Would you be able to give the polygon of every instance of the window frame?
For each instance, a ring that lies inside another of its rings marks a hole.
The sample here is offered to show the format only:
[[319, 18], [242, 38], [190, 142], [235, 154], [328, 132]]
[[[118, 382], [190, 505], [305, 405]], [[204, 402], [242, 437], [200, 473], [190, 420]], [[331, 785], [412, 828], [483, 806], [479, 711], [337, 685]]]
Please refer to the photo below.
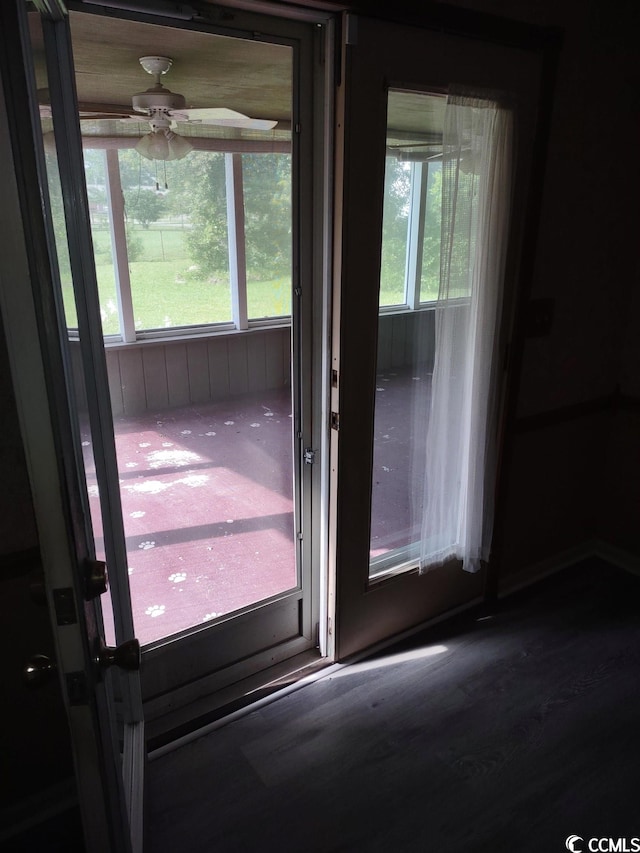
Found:
[[[410, 163], [409, 215], [407, 219], [407, 234], [404, 279], [404, 302], [383, 305], [379, 305], [379, 313], [387, 315], [433, 309], [438, 299], [421, 300], [421, 289], [423, 258], [424, 230], [427, 214], [427, 195], [430, 177], [431, 161], [424, 161], [414, 161]], [[387, 154], [385, 160], [393, 159], [394, 154]]]
[[[291, 314], [260, 318], [249, 318], [246, 270], [246, 237], [244, 225], [244, 186], [242, 170], [242, 154], [247, 153], [281, 153], [291, 155], [291, 151], [266, 152], [230, 149], [225, 146], [225, 178], [227, 193], [227, 222], [229, 237], [229, 285], [231, 293], [232, 317], [231, 321], [183, 325], [164, 328], [146, 328], [136, 329], [125, 226], [125, 213], [118, 154], [126, 146], [117, 144], [117, 139], [109, 145], [91, 145], [91, 137], [85, 137], [84, 149], [98, 151], [103, 150], [110, 238], [112, 251], [119, 332], [102, 335], [106, 346], [139, 344], [143, 342], [244, 332], [259, 329], [291, 326]], [[70, 340], [78, 337], [77, 328], [68, 328]]]

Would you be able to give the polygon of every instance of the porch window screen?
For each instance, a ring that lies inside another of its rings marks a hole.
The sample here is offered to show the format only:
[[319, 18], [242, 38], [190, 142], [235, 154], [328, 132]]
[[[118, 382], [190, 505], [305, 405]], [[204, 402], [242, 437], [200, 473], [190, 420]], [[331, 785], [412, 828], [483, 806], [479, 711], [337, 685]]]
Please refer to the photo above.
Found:
[[436, 343], [429, 425], [426, 441], [425, 498], [421, 533], [420, 568], [424, 572], [454, 557], [463, 561], [463, 569], [475, 573], [489, 556], [493, 521], [496, 457], [497, 382], [497, 333], [501, 311], [510, 201], [512, 149], [512, 114], [497, 101], [458, 90], [450, 93], [446, 104], [443, 138], [440, 284], [436, 306]]

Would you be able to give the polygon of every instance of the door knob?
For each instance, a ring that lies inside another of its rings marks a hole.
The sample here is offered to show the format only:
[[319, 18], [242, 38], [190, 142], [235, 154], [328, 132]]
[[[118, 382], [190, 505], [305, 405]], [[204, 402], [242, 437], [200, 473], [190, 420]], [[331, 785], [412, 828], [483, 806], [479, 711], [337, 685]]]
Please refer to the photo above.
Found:
[[55, 662], [45, 655], [40, 654], [36, 654], [28, 660], [23, 669], [23, 679], [26, 686], [30, 688], [34, 688], [42, 686], [52, 680], [56, 673], [57, 669]]
[[131, 639], [115, 647], [106, 646], [101, 640], [96, 640], [96, 654], [95, 658], [96, 662], [101, 669], [105, 669], [115, 665], [124, 670], [129, 671], [136, 671], [140, 669], [140, 642], [136, 639]]

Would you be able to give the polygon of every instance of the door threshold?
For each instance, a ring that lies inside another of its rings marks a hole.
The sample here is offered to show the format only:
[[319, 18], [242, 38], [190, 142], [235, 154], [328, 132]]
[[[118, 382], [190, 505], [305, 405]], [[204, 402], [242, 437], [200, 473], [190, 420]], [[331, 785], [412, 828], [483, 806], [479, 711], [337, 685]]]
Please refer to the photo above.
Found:
[[195, 703], [164, 715], [147, 723], [147, 760], [153, 760], [227, 723], [297, 689], [324, 672], [332, 663], [327, 657], [321, 657], [316, 649], [301, 653], [266, 670], [229, 686]]
[[[260, 685], [225, 703], [221, 702], [207, 714], [191, 720], [182, 727], [177, 727], [161, 736], [151, 737], [148, 741], [148, 760], [154, 760], [277, 700], [308, 685], [353, 665], [441, 623], [475, 610], [483, 604], [483, 599], [478, 597], [471, 600], [362, 650], [341, 662], [333, 662], [325, 657], [319, 657], [319, 651], [303, 653], [269, 670], [273, 676], [269, 681], [264, 680], [265, 673], [261, 674], [263, 679]], [[233, 686], [240, 689], [246, 681]], [[274, 672], [277, 668], [282, 670], [278, 675]], [[288, 672], [284, 671], [288, 662]]]

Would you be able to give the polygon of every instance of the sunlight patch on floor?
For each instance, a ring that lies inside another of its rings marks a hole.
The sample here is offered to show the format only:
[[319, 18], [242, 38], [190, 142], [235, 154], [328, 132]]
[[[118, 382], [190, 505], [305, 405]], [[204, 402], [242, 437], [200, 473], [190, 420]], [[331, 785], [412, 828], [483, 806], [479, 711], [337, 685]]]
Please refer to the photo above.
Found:
[[345, 666], [345, 668], [332, 675], [332, 678], [354, 675], [371, 670], [408, 663], [415, 662], [422, 659], [434, 657], [449, 651], [449, 647], [441, 644], [437, 644], [429, 646], [413, 649], [409, 651], [385, 656]]

